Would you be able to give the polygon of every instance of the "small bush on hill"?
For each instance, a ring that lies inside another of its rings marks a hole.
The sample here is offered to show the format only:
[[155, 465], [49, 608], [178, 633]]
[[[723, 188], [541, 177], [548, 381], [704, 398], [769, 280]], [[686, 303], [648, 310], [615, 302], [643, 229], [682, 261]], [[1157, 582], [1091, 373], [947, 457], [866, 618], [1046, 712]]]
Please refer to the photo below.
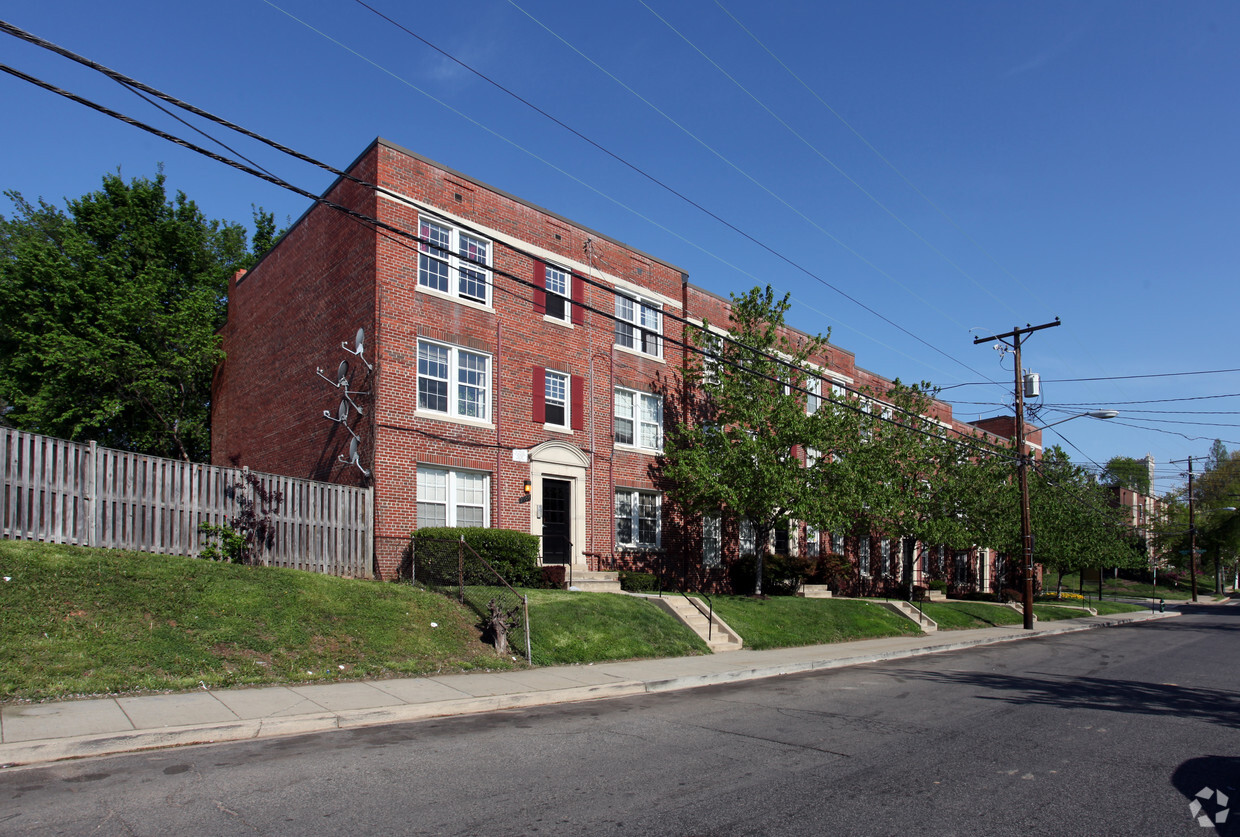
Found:
[[629, 592], [651, 592], [659, 589], [658, 577], [651, 573], [628, 571], [620, 571], [619, 578], [622, 590]]
[[[446, 575], [455, 577], [457, 569], [458, 540], [463, 537], [467, 545], [487, 562], [509, 585], [526, 587], [539, 586], [542, 580], [542, 569], [538, 564], [538, 538], [531, 534], [510, 530], [474, 527], [439, 527], [419, 529], [411, 534], [415, 578], [429, 571], [439, 578]], [[464, 585], [493, 585], [494, 580], [481, 563], [473, 559], [470, 552], [466, 549], [464, 565]]]
[[[811, 560], [803, 557], [773, 554], [764, 556], [762, 592], [767, 595], [795, 595], [814, 568]], [[729, 575], [734, 593], [741, 595], [752, 593], [755, 587], [756, 575], [756, 556], [748, 555], [738, 559], [729, 565]]]

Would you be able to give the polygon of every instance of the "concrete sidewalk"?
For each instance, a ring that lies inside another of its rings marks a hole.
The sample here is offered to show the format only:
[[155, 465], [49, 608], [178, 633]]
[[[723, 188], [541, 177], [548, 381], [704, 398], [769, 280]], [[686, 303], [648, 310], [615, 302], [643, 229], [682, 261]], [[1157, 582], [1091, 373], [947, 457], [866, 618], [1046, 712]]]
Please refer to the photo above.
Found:
[[764, 651], [741, 651], [716, 655], [540, 668], [509, 672], [464, 674], [298, 686], [253, 688], [0, 706], [0, 768], [13, 766], [166, 747], [270, 737], [675, 690], [889, 660], [1175, 616], [1176, 612], [1158, 613], [1143, 612], [1041, 623], [1030, 632], [1014, 626]]

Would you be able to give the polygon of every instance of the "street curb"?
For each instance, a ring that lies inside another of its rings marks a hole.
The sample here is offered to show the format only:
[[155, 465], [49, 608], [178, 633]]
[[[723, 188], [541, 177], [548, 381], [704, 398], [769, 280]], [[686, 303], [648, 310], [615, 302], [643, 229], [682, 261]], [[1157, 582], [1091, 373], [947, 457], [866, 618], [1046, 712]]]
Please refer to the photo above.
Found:
[[423, 703], [318, 713], [281, 718], [220, 722], [205, 724], [0, 744], [0, 769], [32, 766], [50, 762], [197, 745], [270, 738], [491, 712], [685, 690], [714, 685], [744, 682], [922, 656], [1004, 643], [1123, 625], [1179, 616], [1180, 612], [1165, 612], [1093, 617], [1089, 624], [1044, 624], [1032, 632], [1015, 632], [1008, 636], [986, 637], [861, 654], [833, 659], [808, 660], [720, 672], [645, 680], [624, 680], [612, 683], [532, 692], [521, 692]]

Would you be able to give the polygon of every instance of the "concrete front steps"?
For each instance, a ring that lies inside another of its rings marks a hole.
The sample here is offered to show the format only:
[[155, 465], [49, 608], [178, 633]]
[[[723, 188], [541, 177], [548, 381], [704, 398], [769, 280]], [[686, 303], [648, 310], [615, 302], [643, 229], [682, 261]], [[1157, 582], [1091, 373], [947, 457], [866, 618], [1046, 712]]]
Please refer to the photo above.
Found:
[[924, 633], [930, 633], [937, 632], [938, 628], [937, 622], [925, 615], [909, 602], [901, 600], [884, 600], [870, 599], [874, 603], [879, 604], [912, 621], [919, 626]]
[[617, 593], [622, 592], [617, 571], [591, 571], [574, 568], [572, 573], [570, 589], [585, 592], [594, 592]]
[[[679, 594], [672, 593], [661, 596], [642, 594], [636, 594], [653, 602], [666, 610], [697, 633], [700, 638], [707, 643], [713, 653], [720, 653], [741, 650], [743, 646], [742, 638], [716, 614], [712, 613], [711, 622], [692, 604]], [[699, 598], [698, 603], [709, 613], [709, 605]]]

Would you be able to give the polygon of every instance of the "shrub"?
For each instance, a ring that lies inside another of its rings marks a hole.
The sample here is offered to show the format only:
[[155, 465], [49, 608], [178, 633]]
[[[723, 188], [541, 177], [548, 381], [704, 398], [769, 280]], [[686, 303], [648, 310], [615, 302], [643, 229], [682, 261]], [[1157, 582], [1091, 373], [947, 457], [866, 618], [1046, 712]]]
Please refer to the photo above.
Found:
[[805, 581], [814, 584], [828, 584], [837, 590], [848, 580], [852, 577], [853, 569], [851, 562], [845, 556], [838, 553], [829, 553], [814, 559], [810, 559], [812, 567]]
[[[411, 534], [411, 543], [415, 572], [419, 574], [429, 569], [436, 573], [456, 576], [457, 541], [463, 536], [467, 545], [480, 556], [511, 586], [537, 586], [542, 579], [542, 569], [538, 564], [538, 538], [531, 534], [510, 530], [475, 527], [420, 528]], [[481, 563], [473, 560], [467, 549], [464, 565], [464, 585], [490, 585], [496, 582]]]
[[[812, 571], [813, 563], [810, 559], [794, 556], [774, 554], [764, 556], [762, 592], [768, 595], [795, 595]], [[734, 593], [749, 594], [754, 590], [756, 577], [756, 557], [748, 554], [732, 562], [729, 567], [729, 575]]]
[[544, 589], [566, 589], [567, 585], [567, 569], [565, 565], [546, 565], [541, 568], [541, 582], [540, 586]]
[[657, 576], [651, 573], [628, 571], [620, 571], [619, 578], [622, 590], [629, 592], [650, 592], [659, 589], [659, 581]]
[[996, 594], [984, 592], [968, 592], [956, 597], [967, 601], [976, 601], [997, 603], [1000, 599]]
[[283, 494], [280, 490], [266, 489], [256, 475], [246, 469], [226, 491], [236, 500], [238, 511], [233, 517], [218, 525], [203, 522], [199, 524], [199, 531], [206, 542], [200, 551], [200, 557], [211, 560], [242, 564], [263, 564], [262, 556], [274, 546], [276, 530], [272, 515], [278, 511], [284, 500]]
[[930, 590], [946, 593], [947, 588], [947, 584], [945, 580], [938, 579], [940, 580], [930, 580], [927, 585]]

